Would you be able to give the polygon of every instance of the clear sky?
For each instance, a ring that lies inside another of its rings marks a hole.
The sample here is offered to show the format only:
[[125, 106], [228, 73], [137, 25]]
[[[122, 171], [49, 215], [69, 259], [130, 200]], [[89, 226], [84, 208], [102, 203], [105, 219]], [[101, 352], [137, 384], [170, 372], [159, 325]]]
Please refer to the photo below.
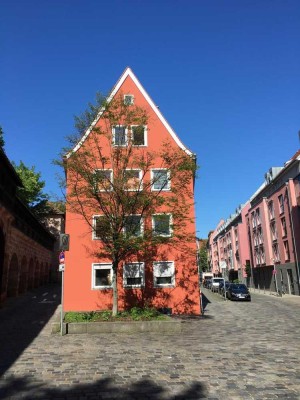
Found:
[[184, 144], [197, 154], [200, 168], [196, 185], [197, 236], [206, 237], [209, 230], [213, 229], [221, 218], [227, 218], [240, 203], [244, 203], [263, 182], [265, 172], [272, 166], [282, 166], [299, 148], [298, 132], [300, 128], [300, 0], [126, 0], [0, 0], [0, 123], [5, 133], [7, 156], [18, 163], [21, 159], [28, 166], [36, 165], [46, 183], [46, 192], [60, 194], [55, 176], [58, 171], [51, 163], [65, 144], [65, 136], [73, 132], [73, 116], [82, 113], [89, 101], [94, 101], [96, 91], [108, 92], [116, 82], [126, 67], [130, 66]]

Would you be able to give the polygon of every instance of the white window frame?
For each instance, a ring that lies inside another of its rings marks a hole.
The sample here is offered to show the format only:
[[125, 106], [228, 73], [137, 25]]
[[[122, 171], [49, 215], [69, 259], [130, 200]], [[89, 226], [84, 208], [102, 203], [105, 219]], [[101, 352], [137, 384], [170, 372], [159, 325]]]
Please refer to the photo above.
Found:
[[[117, 124], [112, 127], [112, 141], [114, 146], [117, 147], [126, 147], [128, 144], [128, 128], [126, 128], [126, 126], [119, 124]], [[115, 139], [115, 129], [116, 127], [121, 128], [125, 128], [125, 143], [123, 144], [116, 144]]]
[[[135, 147], [147, 147], [148, 145], [148, 132], [147, 125], [131, 125], [131, 133], [132, 146]], [[145, 144], [141, 145], [134, 144], [133, 139], [133, 130], [132, 128], [136, 127], [140, 127], [138, 126], [143, 126], [144, 130], [144, 143]]]
[[[171, 182], [170, 171], [166, 168], [153, 168], [155, 169], [151, 169], [151, 182], [152, 182], [151, 186], [151, 190], [154, 191], [170, 191], [171, 189]], [[167, 173], [167, 179], [168, 179], [166, 187], [158, 189], [154, 188], [154, 184], [156, 183], [153, 183], [154, 177], [154, 173], [157, 171], [166, 171]]]
[[[133, 217], [140, 217], [140, 235], [132, 235], [132, 237], [142, 237], [144, 233], [144, 221], [140, 214], [131, 214], [133, 215], [128, 215], [124, 218]], [[123, 231], [126, 236], [126, 229], [125, 225], [127, 224], [124, 224], [124, 226]]]
[[[174, 261], [155, 261], [157, 262], [153, 262], [153, 280], [154, 288], [171, 288], [175, 287], [175, 268]], [[157, 272], [156, 272], [160, 264], [166, 264], [166, 263], [170, 264], [171, 274], [169, 275], [164, 276], [160, 275], [158, 277]], [[171, 276], [171, 283], [169, 284], [159, 284], [156, 282], [156, 278], [159, 277], [168, 277], [166, 276]]]
[[143, 171], [141, 169], [135, 168], [127, 168], [129, 169], [125, 169], [125, 173], [126, 175], [126, 171], [138, 171], [139, 173], [139, 183], [138, 188], [134, 189], [136, 188], [129, 189], [131, 188], [127, 188], [126, 191], [140, 191], [142, 188], [143, 187], [142, 180]]
[[[110, 263], [93, 263], [92, 266], [92, 289], [97, 289], [95, 290], [104, 289], [112, 288], [112, 283], [113, 275], [112, 264]], [[110, 273], [111, 285], [106, 285], [96, 286], [96, 279], [95, 272], [96, 270], [100, 270], [102, 269], [110, 269]]]
[[[112, 185], [113, 183], [113, 170], [108, 168], [109, 169], [103, 169], [99, 168], [94, 170], [94, 174], [97, 175], [98, 171], [102, 172], [109, 171], [110, 173], [109, 181], [111, 182], [110, 187], [110, 189], [104, 189], [106, 188], [100, 189], [98, 184], [97, 182], [97, 186], [96, 191], [99, 192], [103, 192], [112, 191], [113, 189]], [[97, 181], [97, 176], [96, 178], [96, 183]]]
[[[158, 213], [152, 215], [152, 231], [154, 235], [162, 237], [171, 237], [173, 233], [172, 224], [173, 226], [173, 217], [171, 213]], [[158, 216], [168, 216], [169, 218], [169, 234], [160, 234], [155, 231], [155, 217]]]
[[[145, 269], [144, 262], [127, 262], [129, 263], [124, 263], [123, 268], [123, 287], [126, 288], [141, 288], [145, 286]], [[130, 266], [132, 265], [137, 265], [140, 267], [139, 270], [138, 276], [134, 276], [134, 278], [141, 278], [141, 284], [128, 284], [127, 282], [127, 278], [130, 276], [126, 276], [126, 267]]]
[[[127, 105], [133, 105], [134, 103], [134, 99], [135, 101], [134, 95], [127, 93], [129, 94], [124, 94], [123, 99], [124, 104]], [[130, 102], [125, 101], [127, 100], [125, 99], [130, 98]]]
[[284, 198], [282, 194], [278, 196], [279, 210], [280, 215], [284, 213]]

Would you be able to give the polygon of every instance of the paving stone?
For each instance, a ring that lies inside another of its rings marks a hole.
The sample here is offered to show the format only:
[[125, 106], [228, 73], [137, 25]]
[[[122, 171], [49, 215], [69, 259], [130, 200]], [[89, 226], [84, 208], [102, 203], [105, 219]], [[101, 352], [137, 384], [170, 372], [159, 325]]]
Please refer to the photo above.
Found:
[[[59, 314], [58, 303], [60, 287], [46, 287], [12, 300], [0, 310], [0, 399], [73, 399], [90, 400], [94, 399], [125, 400], [139, 399], [162, 400], [188, 400], [197, 399], [220, 400], [271, 400], [275, 399], [300, 400], [300, 354], [299, 341], [300, 299], [279, 299], [274, 296], [252, 293], [252, 303], [225, 302], [216, 294], [205, 291], [209, 302], [203, 317], [196, 319], [184, 318], [181, 334], [170, 336], [160, 335], [156, 333], [110, 334], [51, 335], [51, 324]], [[45, 298], [54, 302], [40, 302]]]

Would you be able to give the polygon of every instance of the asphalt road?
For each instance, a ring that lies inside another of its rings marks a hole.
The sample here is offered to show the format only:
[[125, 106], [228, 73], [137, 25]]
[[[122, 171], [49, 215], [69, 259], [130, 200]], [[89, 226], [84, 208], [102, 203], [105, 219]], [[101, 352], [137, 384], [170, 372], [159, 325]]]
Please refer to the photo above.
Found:
[[213, 399], [217, 400], [278, 399], [300, 399], [300, 348], [299, 344], [300, 322], [300, 298], [282, 297], [254, 293], [252, 303], [224, 301], [221, 297], [203, 289], [207, 302], [204, 316], [192, 319], [186, 318], [181, 335], [133, 334], [69, 335], [63, 336], [51, 334], [51, 321], [59, 303], [59, 288], [53, 286], [37, 290], [17, 299], [9, 301], [0, 311], [0, 399], [78, 399], [82, 400], [103, 399], [127, 400], [132, 399], [171, 400]]

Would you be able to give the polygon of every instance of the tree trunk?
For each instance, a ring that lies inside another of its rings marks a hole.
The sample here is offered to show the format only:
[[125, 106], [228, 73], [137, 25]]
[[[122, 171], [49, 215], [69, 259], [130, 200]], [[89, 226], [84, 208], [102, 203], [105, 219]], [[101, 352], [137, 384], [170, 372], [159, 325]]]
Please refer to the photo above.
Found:
[[112, 315], [115, 316], [117, 315], [118, 311], [118, 296], [117, 279], [118, 261], [116, 260], [114, 260], [112, 265], [113, 273], [112, 285], [113, 289], [113, 304]]

